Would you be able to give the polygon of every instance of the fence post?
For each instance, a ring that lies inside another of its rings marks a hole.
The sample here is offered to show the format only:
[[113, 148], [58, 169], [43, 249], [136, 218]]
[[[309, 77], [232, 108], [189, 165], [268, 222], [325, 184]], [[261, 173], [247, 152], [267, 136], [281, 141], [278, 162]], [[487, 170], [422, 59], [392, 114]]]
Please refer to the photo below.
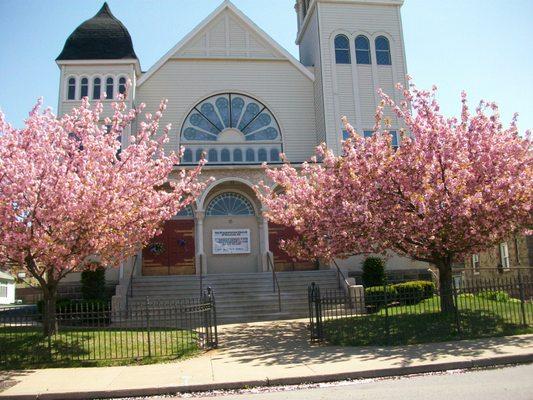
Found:
[[385, 324], [387, 339], [387, 344], [390, 345], [391, 339], [390, 333], [390, 329], [388, 309], [388, 292], [387, 294], [388, 287], [387, 282], [385, 279], [384, 286], [384, 295], [385, 315]]
[[459, 311], [458, 297], [455, 279], [452, 278], [452, 291], [454, 302], [454, 314], [457, 332], [460, 336], [461, 332], [460, 318]]
[[522, 276], [519, 269], [518, 273], [518, 277], [519, 293], [520, 296], [521, 308], [522, 324], [524, 328], [527, 327], [526, 315], [525, 308], [525, 294], [523, 281]]
[[146, 315], [146, 327], [148, 338], [148, 357], [151, 357], [151, 342], [150, 323], [150, 315], [149, 306], [150, 302], [148, 297], [146, 297], [145, 309]]
[[214, 293], [211, 287], [208, 288], [209, 294], [210, 308], [210, 312], [212, 316], [212, 320], [214, 329], [214, 336], [212, 344], [213, 349], [218, 347], [218, 331], [217, 326], [216, 309], [216, 305]]

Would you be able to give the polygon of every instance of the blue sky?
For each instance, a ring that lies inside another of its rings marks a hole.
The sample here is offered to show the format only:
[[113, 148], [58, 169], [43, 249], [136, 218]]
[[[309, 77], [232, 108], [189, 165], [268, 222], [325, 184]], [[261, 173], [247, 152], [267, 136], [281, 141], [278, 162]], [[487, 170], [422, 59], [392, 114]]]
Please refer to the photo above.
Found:
[[[418, 87], [430, 87], [434, 82], [440, 89], [439, 97], [444, 113], [458, 114], [460, 90], [466, 89], [475, 104], [482, 98], [497, 101], [500, 105], [503, 118], [506, 123], [515, 111], [520, 113], [519, 129], [533, 128], [533, 13], [533, 0], [406, 0], [402, 13], [409, 74], [413, 76]], [[56, 109], [57, 103], [59, 70], [54, 61], [68, 36], [80, 23], [94, 15], [102, 5], [102, 0], [0, 0], [0, 107], [15, 126], [19, 126], [38, 97], [43, 96], [46, 104]], [[147, 70], [177, 42], [220, 4], [222, 0], [109, 0], [112, 12], [128, 27], [143, 70]], [[298, 49], [294, 42], [296, 34], [296, 23], [292, 0], [233, 0], [236, 5], [298, 59]]]

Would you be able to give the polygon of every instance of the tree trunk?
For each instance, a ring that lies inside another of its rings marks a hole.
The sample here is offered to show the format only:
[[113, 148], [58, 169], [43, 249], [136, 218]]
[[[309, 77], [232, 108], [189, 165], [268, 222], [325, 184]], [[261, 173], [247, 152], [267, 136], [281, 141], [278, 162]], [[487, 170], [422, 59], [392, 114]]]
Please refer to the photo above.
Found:
[[57, 290], [55, 286], [50, 287], [43, 287], [43, 298], [44, 302], [43, 307], [43, 333], [45, 337], [51, 336], [56, 333], [58, 328], [56, 316], [56, 304]]
[[454, 296], [453, 290], [454, 290], [453, 284], [452, 265], [452, 260], [450, 256], [437, 264], [439, 272], [440, 290], [441, 311], [445, 313], [455, 311]]

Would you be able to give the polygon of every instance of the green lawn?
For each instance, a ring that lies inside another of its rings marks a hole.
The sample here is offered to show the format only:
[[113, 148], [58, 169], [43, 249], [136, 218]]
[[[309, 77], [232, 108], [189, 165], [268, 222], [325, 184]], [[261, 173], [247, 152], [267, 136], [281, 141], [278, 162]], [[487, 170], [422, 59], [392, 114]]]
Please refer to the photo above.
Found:
[[0, 369], [19, 369], [53, 367], [99, 366], [151, 363], [192, 356], [200, 350], [197, 342], [198, 336], [195, 332], [161, 328], [151, 331], [149, 335], [145, 330], [137, 329], [108, 329], [104, 330], [79, 328], [75, 329], [64, 329], [50, 340], [44, 338], [39, 327], [5, 327], [0, 329]]
[[[458, 317], [454, 313], [444, 314], [440, 312], [440, 301], [438, 297], [433, 297], [415, 305], [400, 305], [382, 309], [375, 314], [325, 321], [324, 326], [324, 333], [327, 341], [334, 345], [353, 346], [380, 345], [398, 345], [445, 341], [473, 338], [533, 333], [533, 306], [531, 302], [525, 304], [523, 315], [520, 302], [512, 299], [505, 302], [492, 301], [480, 296], [462, 295], [458, 297], [459, 310]], [[526, 318], [526, 325], [522, 324], [524, 313]], [[460, 330], [457, 329], [457, 317], [460, 323]]]

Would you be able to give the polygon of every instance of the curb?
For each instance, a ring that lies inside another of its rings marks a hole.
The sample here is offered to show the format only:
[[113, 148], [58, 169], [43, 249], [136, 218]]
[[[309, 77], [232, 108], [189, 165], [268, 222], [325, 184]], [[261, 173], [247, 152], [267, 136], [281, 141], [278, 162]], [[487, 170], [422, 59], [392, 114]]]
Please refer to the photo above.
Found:
[[526, 354], [457, 361], [437, 363], [425, 365], [389, 368], [375, 370], [359, 371], [330, 374], [321, 374], [308, 376], [270, 379], [269, 378], [254, 380], [204, 384], [196, 385], [176, 385], [161, 387], [130, 389], [112, 389], [104, 391], [71, 392], [53, 393], [42, 393], [7, 396], [0, 394], [0, 399], [23, 400], [87, 400], [103, 398], [137, 397], [163, 395], [170, 395], [179, 393], [200, 392], [215, 390], [230, 390], [241, 389], [245, 387], [273, 386], [328, 382], [352, 379], [365, 379], [426, 373], [457, 369], [469, 369], [501, 365], [529, 363], [533, 362], [533, 353]]

